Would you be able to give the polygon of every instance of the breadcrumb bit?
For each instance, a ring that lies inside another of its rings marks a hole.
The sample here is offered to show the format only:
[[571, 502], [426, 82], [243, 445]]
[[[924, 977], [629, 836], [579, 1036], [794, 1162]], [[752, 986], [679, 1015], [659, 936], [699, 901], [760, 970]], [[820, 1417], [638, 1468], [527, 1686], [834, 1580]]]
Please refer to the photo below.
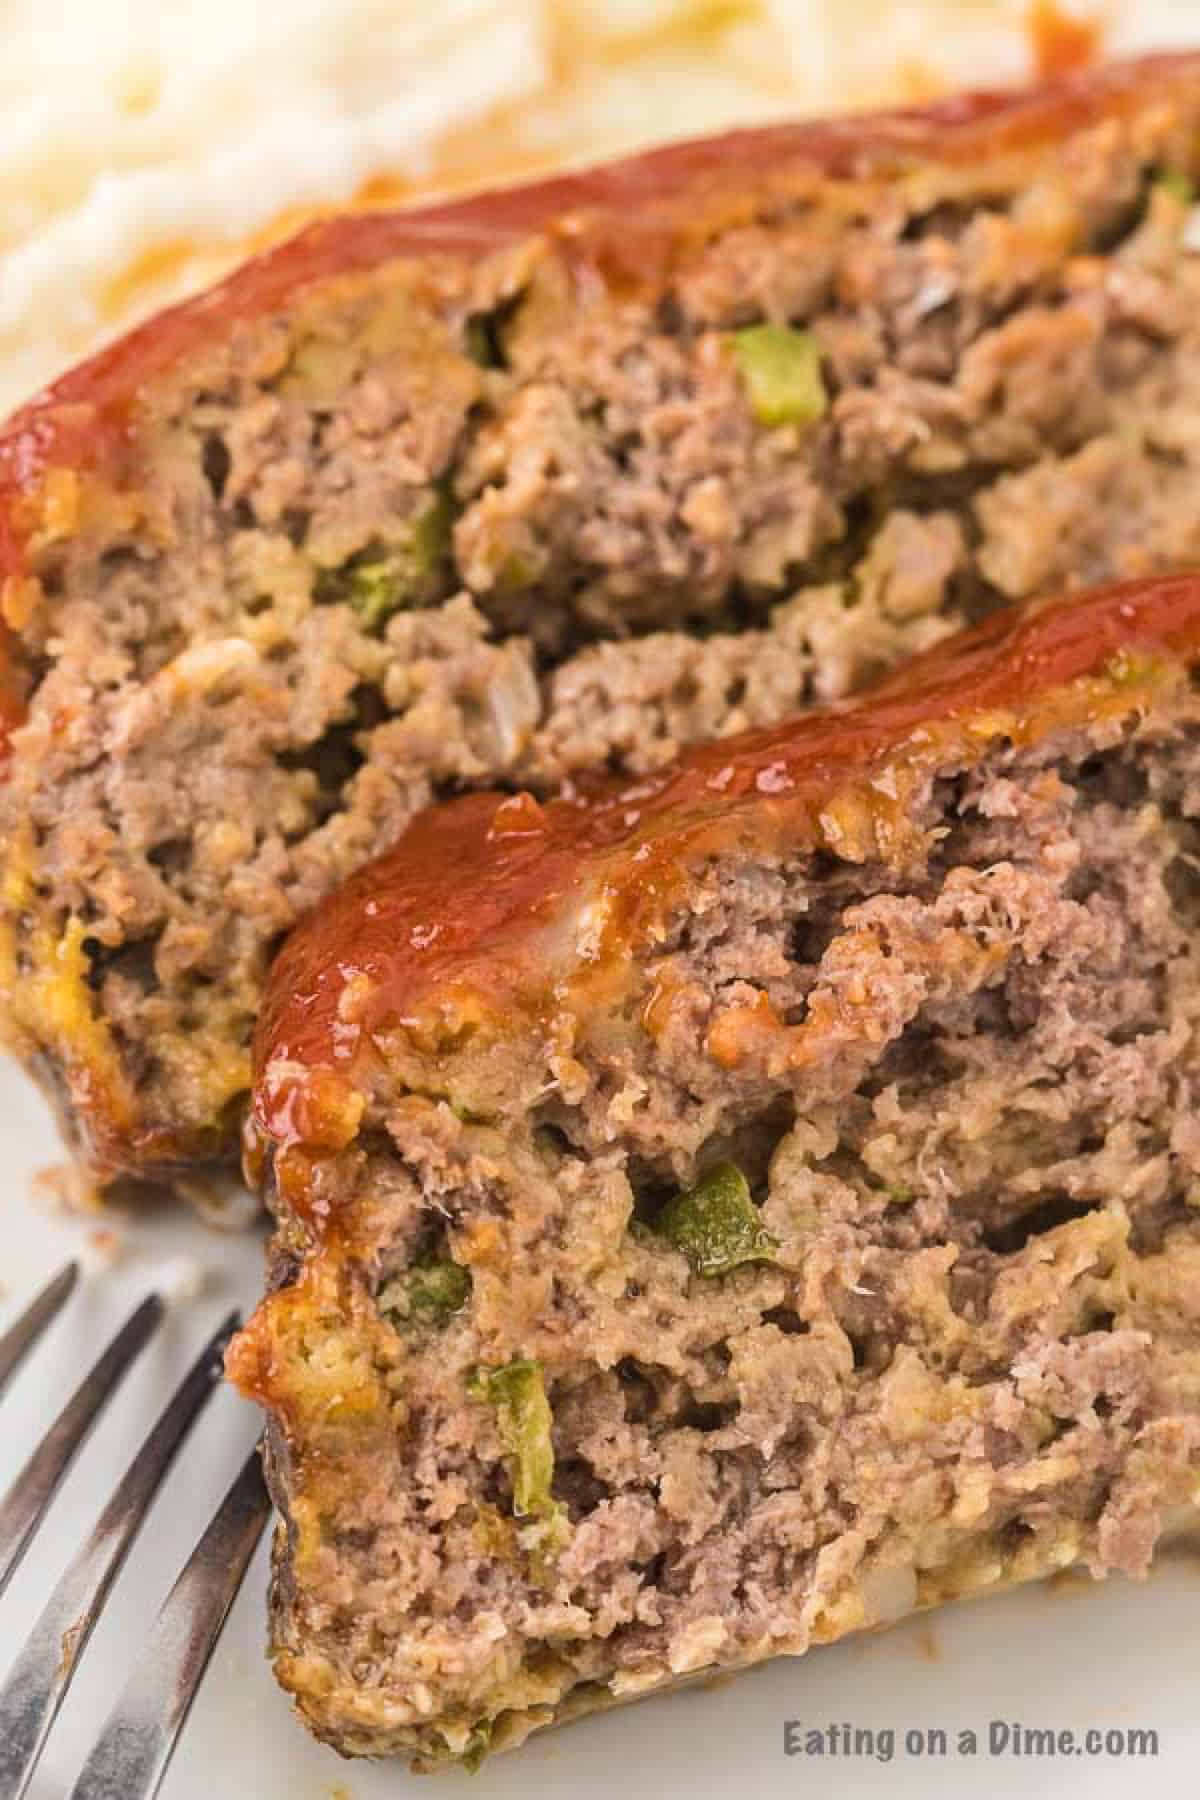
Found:
[[208, 1284], [209, 1271], [193, 1257], [179, 1256], [164, 1261], [155, 1269], [153, 1285], [166, 1301], [174, 1303], [194, 1300], [203, 1294]]
[[102, 1207], [97, 1183], [79, 1166], [69, 1163], [48, 1166], [35, 1172], [30, 1179], [31, 1200], [38, 1211], [51, 1216], [94, 1214]]

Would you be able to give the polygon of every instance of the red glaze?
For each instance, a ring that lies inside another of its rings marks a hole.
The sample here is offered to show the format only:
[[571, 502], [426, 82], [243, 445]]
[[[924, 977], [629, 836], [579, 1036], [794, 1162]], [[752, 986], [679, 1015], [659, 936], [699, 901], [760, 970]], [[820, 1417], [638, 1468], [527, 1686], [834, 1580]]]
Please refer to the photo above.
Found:
[[694, 222], [690, 209], [677, 205], [685, 191], [707, 203], [762, 189], [810, 167], [830, 174], [879, 173], [919, 158], [974, 162], [990, 151], [1034, 143], [1139, 103], [1168, 85], [1200, 76], [1200, 52], [1160, 53], [1076, 75], [1027, 91], [970, 93], [918, 108], [737, 131], [667, 146], [593, 169], [413, 209], [345, 214], [316, 223], [273, 251], [249, 261], [218, 287], [161, 313], [67, 374], [13, 415], [0, 439], [0, 580], [21, 570], [27, 526], [19, 504], [53, 467], [101, 469], [117, 482], [126, 471], [132, 447], [136, 401], [148, 383], [228, 332], [231, 325], [280, 309], [325, 277], [373, 268], [395, 257], [440, 254], [477, 259], [549, 230], [580, 257], [639, 282], [649, 279]]
[[[651, 781], [594, 784], [588, 791], [540, 805], [529, 796], [472, 795], [419, 815], [392, 852], [357, 874], [295, 930], [273, 967], [256, 1042], [256, 1069], [285, 1062], [313, 1072], [345, 1071], [371, 1034], [423, 1018], [440, 998], [482, 993], [509, 1015], [552, 990], [557, 977], [546, 950], [551, 924], [571, 902], [603, 892], [616, 905], [617, 939], [607, 938], [605, 952], [620, 952], [677, 888], [689, 858], [737, 841], [805, 846], [814, 842], [820, 811], [847, 790], [867, 793], [891, 763], [915, 758], [934, 726], [964, 733], [974, 717], [1002, 711], [1037, 731], [1032, 711], [1065, 685], [1101, 673], [1117, 651], [1148, 653], [1182, 663], [1200, 659], [1200, 576], [1188, 575], [1110, 587], [1035, 611], [1017, 608], [947, 642], [854, 703], [807, 714], [795, 722], [696, 747]], [[268, 1076], [256, 1092], [256, 1117], [262, 1130], [280, 1144], [312, 1136], [317, 1085]], [[1087, 689], [1064, 695], [1063, 718], [1084, 719], [1095, 701]], [[365, 976], [369, 985], [346, 1018], [342, 997]]]
[[9, 652], [7, 628], [0, 622], [0, 772], [2, 772], [8, 756], [8, 736], [13, 727], [19, 724], [24, 712], [24, 701], [15, 666]]
[[[12, 416], [0, 437], [0, 585], [24, 572], [28, 541], [37, 524], [37, 495], [50, 469], [93, 470], [117, 487], [136, 478], [138, 401], [155, 380], [226, 335], [233, 325], [285, 307], [326, 277], [374, 268], [392, 258], [443, 254], [475, 260], [542, 233], [554, 236], [577, 263], [595, 267], [609, 280], [640, 284], [662, 279], [680, 245], [752, 191], [760, 196], [808, 169], [831, 174], [878, 174], [922, 160], [972, 162], [998, 150], [1036, 143], [1143, 101], [1166, 86], [1200, 77], [1200, 52], [1157, 54], [1068, 77], [1029, 91], [970, 93], [918, 108], [736, 131], [668, 146], [590, 170], [413, 209], [346, 214], [316, 223], [285, 244], [245, 264], [214, 289], [159, 314], [65, 375]], [[0, 765], [17, 707], [0, 699]], [[0, 677], [11, 657], [6, 629], [0, 623]]]

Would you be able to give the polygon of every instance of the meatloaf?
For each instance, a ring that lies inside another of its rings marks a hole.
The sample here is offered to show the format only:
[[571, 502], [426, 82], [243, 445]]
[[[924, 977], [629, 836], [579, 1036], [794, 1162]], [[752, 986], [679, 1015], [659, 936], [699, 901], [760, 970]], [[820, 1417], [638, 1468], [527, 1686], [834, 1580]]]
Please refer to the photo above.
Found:
[[470, 1761], [580, 1711], [823, 1642], [933, 1603], [1072, 1566], [1142, 1573], [1159, 1538], [1200, 1506], [1200, 577], [1180, 576], [995, 616], [858, 702], [690, 752], [667, 769], [540, 804], [532, 794], [465, 796], [427, 814], [293, 933], [271, 974], [257, 1047], [255, 1156], [278, 1219], [269, 1295], [230, 1351], [230, 1374], [268, 1409], [268, 1472], [279, 1505], [271, 1625], [275, 1669], [314, 1732], [347, 1753]]
[[777, 722], [811, 701], [837, 696], [966, 620], [1021, 596], [1200, 561], [1200, 262], [1192, 190], [1200, 156], [1200, 59], [1184, 55], [1111, 68], [1029, 94], [974, 96], [916, 113], [735, 133], [584, 174], [417, 212], [333, 219], [117, 345], [27, 407], [0, 441], [0, 564], [15, 720], [0, 803], [0, 981], [9, 1038], [58, 1095], [81, 1154], [100, 1178], [187, 1170], [233, 1157], [250, 1077], [249, 1040], [270, 955], [299, 915], [398, 836], [416, 809], [460, 789], [501, 785], [542, 796], [591, 769], [652, 776], [687, 744]]

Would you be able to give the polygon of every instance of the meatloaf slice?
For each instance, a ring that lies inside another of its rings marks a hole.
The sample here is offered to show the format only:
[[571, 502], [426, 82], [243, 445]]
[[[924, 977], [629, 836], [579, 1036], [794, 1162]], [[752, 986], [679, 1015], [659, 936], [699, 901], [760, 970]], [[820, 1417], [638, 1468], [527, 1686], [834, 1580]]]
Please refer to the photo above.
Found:
[[1197, 561], [1200, 550], [1200, 270], [1191, 196], [1200, 139], [1200, 57], [1117, 67], [1031, 94], [973, 97], [912, 114], [756, 131], [674, 148], [594, 173], [412, 213], [335, 219], [117, 345], [21, 413], [0, 442], [0, 582], [26, 720], [13, 731], [0, 804], [0, 986], [10, 1039], [59, 1094], [81, 1151], [100, 1175], [160, 1173], [234, 1155], [250, 1075], [249, 1041], [270, 954], [297, 917], [397, 836], [417, 808], [459, 789], [502, 784], [544, 795], [588, 769], [652, 774], [688, 743], [780, 721], [814, 698], [837, 696], [971, 616], [1034, 592]]
[[862, 702], [691, 752], [666, 772], [553, 801], [477, 794], [429, 813], [295, 932], [273, 970], [257, 1050], [257, 1161], [278, 1219], [269, 1296], [229, 1352], [232, 1378], [268, 1409], [268, 1471], [281, 1511], [270, 1622], [276, 1672], [314, 1731], [346, 1752], [471, 1759], [578, 1711], [818, 1643], [927, 1605], [1073, 1565], [1142, 1573], [1161, 1534], [1200, 1505], [1200, 695], [1200, 578], [1180, 577], [1009, 615], [956, 639]]

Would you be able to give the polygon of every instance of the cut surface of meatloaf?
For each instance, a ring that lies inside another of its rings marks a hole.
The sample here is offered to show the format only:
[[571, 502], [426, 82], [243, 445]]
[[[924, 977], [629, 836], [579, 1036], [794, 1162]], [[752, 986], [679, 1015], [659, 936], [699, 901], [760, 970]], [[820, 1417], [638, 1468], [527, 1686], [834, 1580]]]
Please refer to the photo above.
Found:
[[297, 917], [397, 836], [416, 809], [462, 788], [503, 785], [544, 795], [589, 769], [652, 774], [688, 743], [765, 725], [847, 690], [966, 619], [1028, 594], [1197, 561], [1200, 540], [1200, 269], [1191, 204], [1200, 104], [1200, 59], [1160, 57], [1022, 95], [969, 97], [917, 113], [738, 133], [553, 182], [412, 213], [333, 220], [115, 346], [27, 408], [0, 439], [0, 563], [14, 724], [0, 799], [0, 980], [11, 1041], [61, 1098], [81, 1154], [101, 1175], [163, 1173], [234, 1154], [249, 1078], [249, 1041], [270, 954]]
[[474, 794], [431, 811], [294, 932], [272, 971], [258, 1042], [254, 1160], [277, 1217], [269, 1295], [229, 1352], [230, 1375], [268, 1410], [268, 1471], [280, 1508], [270, 1626], [275, 1670], [315, 1732], [348, 1753], [475, 1758], [552, 1721], [1072, 1564], [1136, 1574], [1200, 1499], [1200, 859], [1200, 578], [1180, 577], [996, 616], [858, 702], [690, 753], [666, 771], [553, 801]]

